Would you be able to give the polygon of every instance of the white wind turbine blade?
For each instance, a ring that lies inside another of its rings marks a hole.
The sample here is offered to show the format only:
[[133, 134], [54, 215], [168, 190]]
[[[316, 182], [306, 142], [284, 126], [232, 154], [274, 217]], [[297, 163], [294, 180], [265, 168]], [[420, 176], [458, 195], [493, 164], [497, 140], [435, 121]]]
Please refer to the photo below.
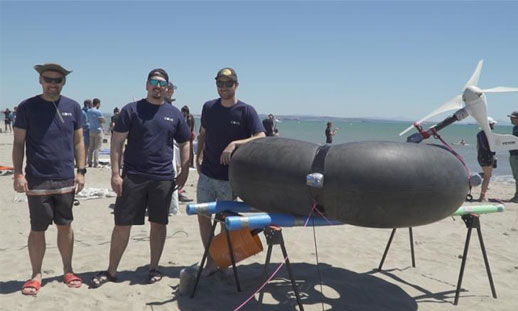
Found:
[[469, 86], [477, 86], [478, 84], [483, 63], [483, 60], [480, 60], [474, 72], [471, 77], [465, 85], [464, 88], [465, 89]]
[[514, 87], [493, 87], [495, 88], [486, 89], [482, 90], [482, 92], [487, 93], [496, 93], [513, 92], [518, 92], [518, 88]]
[[[457, 95], [457, 96], [444, 103], [443, 105], [418, 121], [416, 123], [420, 124], [421, 123], [441, 113], [457, 109], [461, 109], [463, 106], [462, 96], [461, 95]], [[399, 136], [401, 136], [412, 129], [414, 125], [412, 125], [399, 134]]]

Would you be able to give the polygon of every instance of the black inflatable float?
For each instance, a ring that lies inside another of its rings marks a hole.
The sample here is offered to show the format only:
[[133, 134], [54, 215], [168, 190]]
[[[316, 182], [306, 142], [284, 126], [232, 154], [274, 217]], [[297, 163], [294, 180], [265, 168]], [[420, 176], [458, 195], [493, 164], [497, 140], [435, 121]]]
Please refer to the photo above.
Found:
[[[309, 215], [314, 201], [318, 203], [319, 207], [329, 218], [353, 225], [377, 228], [389, 228], [410, 227], [432, 223], [450, 215], [462, 205], [469, 191], [468, 177], [462, 163], [450, 152], [438, 146], [391, 142], [360, 142], [321, 146], [311, 143], [285, 138], [269, 137], [255, 140], [238, 148], [232, 158], [229, 171], [229, 177], [233, 192], [249, 205], [266, 212], [275, 213], [285, 213], [304, 216]], [[323, 187], [319, 189], [312, 188], [306, 185], [306, 175], [320, 171], [323, 175]]]

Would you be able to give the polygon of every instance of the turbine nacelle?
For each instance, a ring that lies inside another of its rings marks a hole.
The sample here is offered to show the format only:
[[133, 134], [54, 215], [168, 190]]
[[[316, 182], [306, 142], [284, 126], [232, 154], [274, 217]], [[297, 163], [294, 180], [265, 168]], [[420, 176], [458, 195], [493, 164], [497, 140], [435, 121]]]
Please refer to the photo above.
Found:
[[[483, 60], [480, 60], [474, 72], [464, 87], [463, 94], [455, 97], [449, 100], [438, 108], [409, 127], [399, 134], [400, 136], [411, 130], [414, 126], [418, 127], [423, 122], [435, 116], [448, 111], [457, 110], [454, 116], [457, 121], [459, 121], [466, 117], [466, 113], [473, 117], [484, 131], [488, 139], [489, 146], [491, 151], [502, 150], [509, 150], [518, 149], [518, 137], [512, 135], [494, 134], [488, 124], [486, 93], [518, 92], [518, 88], [508, 87], [496, 87], [488, 89], [481, 89], [477, 86], [482, 68]], [[455, 121], [449, 121], [446, 126]], [[414, 141], [420, 141], [418, 139]]]

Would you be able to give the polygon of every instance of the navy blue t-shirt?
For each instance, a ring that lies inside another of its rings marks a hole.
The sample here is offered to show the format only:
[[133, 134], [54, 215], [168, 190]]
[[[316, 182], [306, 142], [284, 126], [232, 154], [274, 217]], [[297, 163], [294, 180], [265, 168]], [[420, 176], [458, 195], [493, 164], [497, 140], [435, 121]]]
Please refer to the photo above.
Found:
[[202, 167], [202, 173], [211, 178], [222, 180], [228, 180], [228, 166], [220, 164], [220, 157], [223, 151], [228, 145], [232, 141], [248, 138], [257, 133], [261, 132], [265, 132], [263, 125], [253, 107], [240, 101], [229, 108], [222, 106], [220, 99], [217, 99], [206, 102], [203, 107], [201, 119], [201, 124], [204, 129], [206, 134], [204, 147]]
[[174, 179], [174, 168], [172, 163], [174, 151], [173, 139], [179, 143], [183, 143], [190, 140], [191, 133], [181, 112], [175, 107], [169, 104], [155, 105], [149, 103], [145, 98], [137, 102], [133, 102], [128, 104], [123, 107], [115, 124], [114, 131], [119, 132], [129, 132], [127, 138], [128, 142], [124, 154], [124, 160], [123, 175], [128, 174], [136, 174], [145, 176], [155, 180], [170, 180]]
[[18, 107], [16, 120], [14, 126], [26, 130], [26, 157], [27, 155], [26, 175], [30, 178], [55, 179], [57, 180], [74, 178], [74, 131], [83, 127], [83, 119], [80, 105], [75, 101], [62, 95], [55, 103], [58, 109], [57, 112], [53, 103], [45, 100], [39, 95], [21, 102]]

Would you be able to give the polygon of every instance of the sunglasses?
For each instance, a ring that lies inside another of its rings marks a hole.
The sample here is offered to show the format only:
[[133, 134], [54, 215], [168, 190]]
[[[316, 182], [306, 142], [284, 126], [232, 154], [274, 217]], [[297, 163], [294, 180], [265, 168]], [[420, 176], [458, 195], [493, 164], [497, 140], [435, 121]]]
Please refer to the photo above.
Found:
[[160, 87], [166, 87], [168, 83], [168, 82], [164, 80], [150, 79], [148, 83], [154, 87], [157, 87], [155, 86], [160, 85]]
[[48, 77], [46, 76], [42, 76], [43, 79], [45, 83], [52, 84], [50, 83], [61, 84], [63, 82], [63, 78], [62, 77], [56, 78]]
[[216, 81], [216, 82], [217, 87], [224, 88], [222, 87], [228, 88], [232, 87], [235, 83], [234, 81]]

